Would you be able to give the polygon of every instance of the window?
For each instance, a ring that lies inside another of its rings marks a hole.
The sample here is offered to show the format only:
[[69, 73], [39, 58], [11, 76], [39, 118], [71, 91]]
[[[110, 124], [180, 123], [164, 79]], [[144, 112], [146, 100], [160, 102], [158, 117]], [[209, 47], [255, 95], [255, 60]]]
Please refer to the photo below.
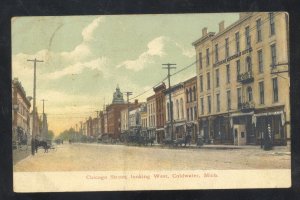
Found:
[[246, 59], [246, 71], [248, 72], [252, 71], [252, 68], [251, 57], [248, 56]]
[[210, 59], [209, 52], [209, 48], [207, 48], [206, 51], [206, 64], [208, 67], [210, 63], [209, 60]]
[[241, 108], [242, 100], [241, 88], [237, 88], [237, 96], [238, 108]]
[[269, 13], [269, 17], [270, 27], [270, 36], [274, 35], [275, 33], [275, 24], [274, 17], [274, 13], [270, 12], [272, 13]]
[[200, 79], [200, 92], [203, 92], [203, 76], [201, 74]]
[[226, 82], [229, 83], [230, 83], [230, 65], [228, 65], [230, 64], [226, 65]]
[[272, 44], [271, 47], [271, 67], [274, 68], [276, 67], [276, 44]]
[[215, 63], [219, 62], [218, 61], [218, 44], [215, 44]]
[[251, 42], [250, 29], [248, 25], [245, 29], [245, 33], [246, 45], [246, 49], [250, 48], [251, 46]]
[[261, 42], [262, 40], [262, 36], [261, 23], [261, 19], [259, 19], [256, 21], [257, 35], [257, 42]]
[[180, 101], [181, 113], [181, 117], [183, 120], [184, 116], [184, 109], [183, 104], [183, 100], [181, 97]]
[[216, 87], [219, 87], [220, 81], [219, 73], [219, 69], [216, 69]]
[[184, 117], [183, 106], [183, 100], [184, 99], [180, 98], [180, 105], [181, 115], [181, 119], [185, 118]]
[[272, 80], [273, 84], [273, 100], [274, 104], [276, 102], [278, 102], [278, 83], [277, 78], [273, 78]]
[[203, 116], [204, 112], [204, 99], [202, 98], [200, 99], [201, 109], [201, 113]]
[[210, 73], [208, 71], [207, 76], [207, 90], [210, 90]]
[[240, 74], [240, 60], [238, 60], [237, 59], [236, 64], [237, 77], [237, 79]]
[[186, 101], [188, 104], [189, 100], [189, 93], [187, 88], [186, 90]]
[[191, 118], [189, 119], [194, 120], [193, 112], [193, 108], [191, 106], [190, 111]]
[[179, 102], [177, 98], [176, 103], [176, 107], [177, 115], [177, 119], [179, 119]]
[[207, 96], [208, 106], [208, 113], [211, 113], [211, 96]]
[[258, 61], [259, 73], [263, 73], [264, 69], [263, 68], [263, 57], [262, 50], [259, 50], [258, 53]]
[[187, 113], [187, 121], [191, 120], [189, 118], [190, 115], [189, 114], [189, 109], [188, 108], [186, 109]]
[[240, 51], [240, 39], [239, 32], [235, 33], [236, 47], [236, 53], [239, 53]]
[[225, 40], [225, 57], [229, 57], [229, 40], [227, 37]]
[[193, 89], [189, 88], [189, 101], [192, 102], [192, 90]]
[[260, 82], [259, 83], [259, 90], [260, 100], [260, 104], [264, 104], [264, 82], [262, 81]]
[[194, 120], [198, 119], [197, 118], [197, 107], [195, 105], [194, 110]]
[[252, 102], [253, 100], [252, 88], [249, 86], [247, 89], [248, 98], [248, 102]]
[[218, 111], [216, 112], [220, 112], [220, 94], [216, 94], [217, 106], [216, 110]]
[[202, 65], [202, 53], [199, 53], [199, 62], [200, 68], [201, 70], [203, 66]]
[[231, 93], [229, 89], [227, 92], [227, 110], [229, 111], [231, 108]]
[[196, 101], [196, 95], [197, 97], [196, 92], [196, 87], [194, 85], [193, 88], [194, 101]]

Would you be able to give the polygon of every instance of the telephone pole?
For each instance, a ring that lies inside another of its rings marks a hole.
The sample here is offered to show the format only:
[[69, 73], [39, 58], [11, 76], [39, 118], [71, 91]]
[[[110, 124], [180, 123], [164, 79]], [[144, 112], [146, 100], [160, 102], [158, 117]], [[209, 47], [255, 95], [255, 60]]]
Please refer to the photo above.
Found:
[[45, 62], [42, 60], [37, 60], [36, 58], [32, 60], [33, 59], [30, 59], [26, 60], [29, 62], [33, 62], [34, 64], [34, 78], [33, 82], [34, 80], [33, 89], [33, 121], [32, 138], [31, 145], [32, 155], [36, 154], [35, 153], [35, 145], [36, 129], [36, 115], [35, 117], [36, 113], [36, 66], [37, 62]]
[[161, 67], [164, 69], [168, 69], [168, 83], [169, 87], [168, 85], [169, 95], [169, 104], [170, 116], [171, 120], [170, 118], [171, 126], [171, 139], [173, 142], [174, 137], [173, 122], [173, 103], [171, 97], [171, 89], [170, 76], [171, 78], [170, 71], [172, 69], [176, 69], [176, 67], [172, 67], [172, 65], [176, 65], [177, 64], [172, 64], [169, 63], [165, 64], [161, 64], [168, 67]]
[[128, 123], [127, 121], [128, 128], [127, 126], [128, 130], [128, 134], [129, 132], [129, 128], [130, 124], [129, 117], [129, 96], [133, 94], [132, 92], [125, 92], [127, 97], [127, 109], [128, 107], [127, 114], [127, 119]]
[[43, 101], [43, 116], [44, 114], [44, 102], [48, 100], [43, 99], [40, 101]]

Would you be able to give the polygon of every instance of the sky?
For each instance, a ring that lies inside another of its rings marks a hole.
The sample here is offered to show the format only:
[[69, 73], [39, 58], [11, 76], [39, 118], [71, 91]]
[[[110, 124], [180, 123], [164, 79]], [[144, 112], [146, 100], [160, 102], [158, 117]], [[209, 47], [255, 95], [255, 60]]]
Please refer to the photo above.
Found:
[[[176, 63], [176, 68], [173, 73], [191, 64], [196, 61], [195, 50], [191, 44], [202, 36], [202, 28], [207, 27], [209, 32], [218, 32], [218, 23], [225, 19], [225, 28], [238, 19], [238, 13], [220, 13], [218, 14], [169, 14], [147, 15], [112, 15], [90, 16], [58, 16], [36, 17], [16, 17], [12, 19], [12, 78], [17, 77], [24, 87], [27, 96], [33, 96], [33, 63], [26, 60], [36, 58], [45, 62], [37, 63], [37, 79], [36, 100], [38, 112], [42, 112], [42, 99], [45, 99], [45, 112], [48, 117], [48, 127], [57, 135], [62, 131], [78, 125], [89, 117], [96, 117], [96, 111], [102, 110], [104, 104], [110, 104], [117, 84], [123, 92], [130, 91], [134, 93], [130, 98], [145, 101], [147, 97], [153, 95], [151, 88], [162, 81], [167, 75], [167, 70], [161, 68], [163, 63]], [[196, 69], [194, 64], [186, 70], [171, 77], [171, 84], [176, 84], [196, 75]], [[140, 96], [144, 91], [149, 91]]]

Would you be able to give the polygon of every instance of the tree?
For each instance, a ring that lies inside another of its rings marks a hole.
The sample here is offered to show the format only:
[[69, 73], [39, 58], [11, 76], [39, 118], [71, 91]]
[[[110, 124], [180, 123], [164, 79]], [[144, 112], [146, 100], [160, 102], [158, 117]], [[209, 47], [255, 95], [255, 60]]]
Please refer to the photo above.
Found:
[[48, 139], [49, 140], [53, 140], [54, 136], [54, 132], [52, 130], [48, 130], [47, 140]]

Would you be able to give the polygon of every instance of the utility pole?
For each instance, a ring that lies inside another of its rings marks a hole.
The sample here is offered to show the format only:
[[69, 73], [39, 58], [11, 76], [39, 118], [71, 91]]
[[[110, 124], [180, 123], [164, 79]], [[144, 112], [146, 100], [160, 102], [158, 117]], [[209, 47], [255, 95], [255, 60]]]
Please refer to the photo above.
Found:
[[34, 80], [33, 89], [33, 121], [32, 138], [31, 145], [32, 155], [36, 154], [35, 153], [35, 145], [36, 129], [36, 118], [35, 120], [36, 116], [35, 117], [36, 113], [36, 63], [39, 62], [43, 62], [43, 60], [38, 60], [35, 58], [34, 60], [30, 59], [26, 60], [29, 62], [33, 62], [34, 64], [34, 78], [33, 82]]
[[43, 101], [43, 116], [44, 114], [44, 102], [48, 100], [43, 99], [40, 101]]
[[176, 67], [172, 67], [172, 65], [176, 65], [177, 64], [171, 64], [169, 63], [165, 64], [161, 64], [168, 67], [161, 67], [164, 69], [168, 69], [168, 83], [169, 87], [168, 85], [169, 95], [169, 103], [170, 109], [169, 107], [171, 118], [170, 120], [171, 124], [171, 138], [172, 142], [174, 138], [173, 121], [173, 103], [171, 97], [171, 89], [170, 76], [171, 78], [170, 71], [172, 69], [176, 69]]
[[128, 107], [127, 114], [127, 119], [128, 123], [127, 121], [128, 128], [127, 126], [128, 130], [128, 134], [129, 132], [129, 128], [130, 124], [129, 117], [129, 96], [133, 94], [132, 92], [126, 92], [127, 100], [127, 109]]

